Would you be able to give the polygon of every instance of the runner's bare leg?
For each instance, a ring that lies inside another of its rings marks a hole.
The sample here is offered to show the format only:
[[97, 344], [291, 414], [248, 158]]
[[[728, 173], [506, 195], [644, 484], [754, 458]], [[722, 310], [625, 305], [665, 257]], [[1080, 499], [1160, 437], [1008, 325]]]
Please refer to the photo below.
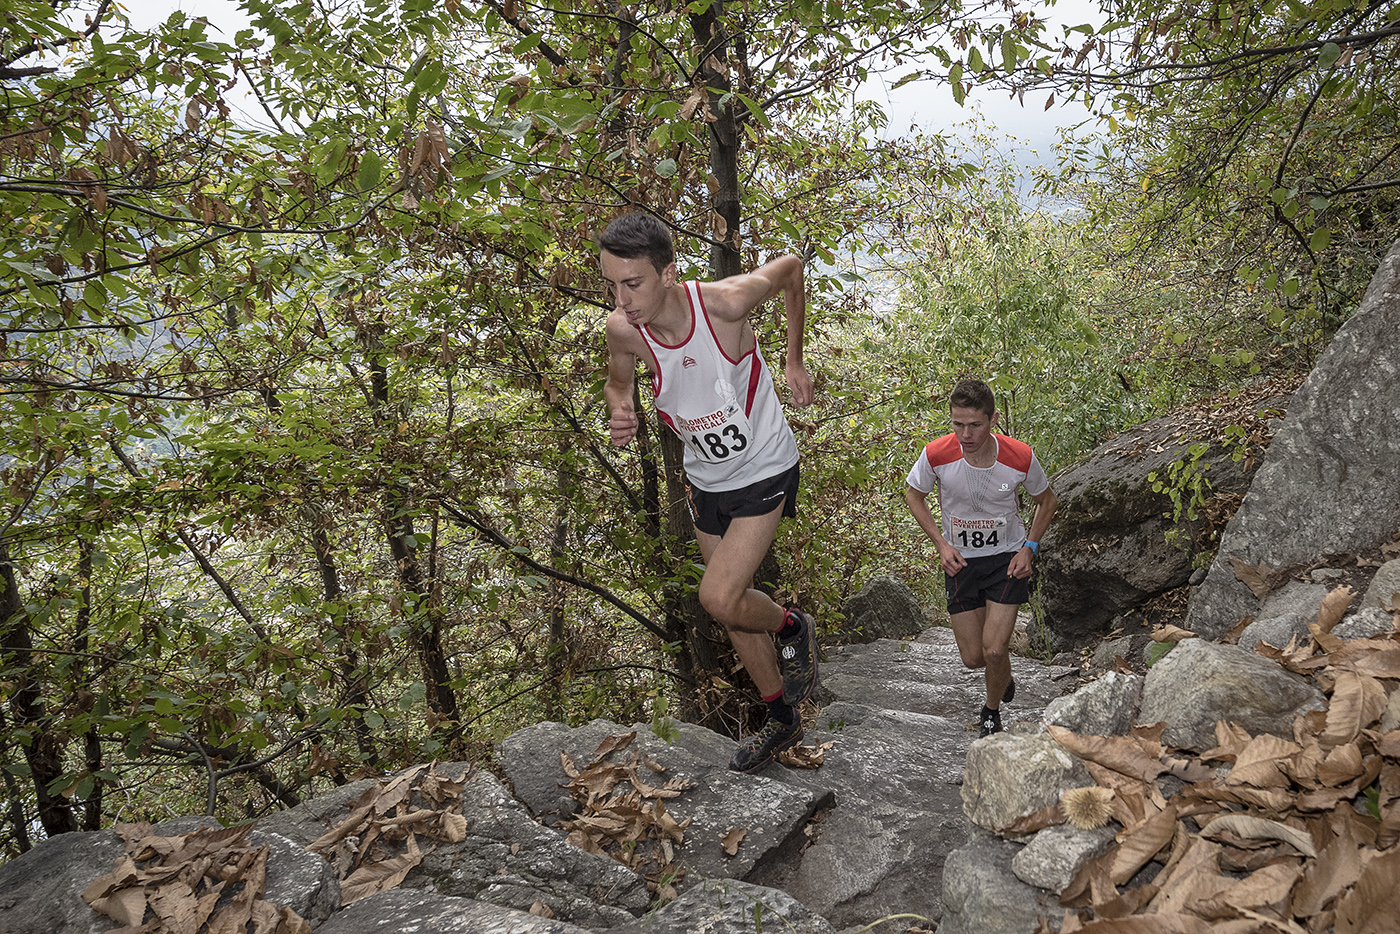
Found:
[[1008, 644], [1015, 624], [1018, 605], [1002, 604], [988, 601], [984, 607], [951, 615], [950, 621], [963, 664], [970, 669], [985, 668], [986, 699], [984, 704], [990, 709], [999, 709], [1001, 699], [1011, 678]]
[[999, 709], [1002, 697], [1012, 677], [1008, 646], [1015, 625], [1018, 605], [1004, 604], [988, 601], [982, 637], [982, 648], [986, 669], [986, 706], [990, 709]]
[[724, 625], [740, 659], [763, 698], [782, 691], [783, 684], [771, 634], [783, 625], [785, 610], [766, 595], [753, 587], [754, 574], [772, 542], [782, 516], [783, 502], [771, 512], [762, 516], [734, 518], [723, 538], [696, 530], [706, 567], [699, 589], [700, 601], [711, 616]]

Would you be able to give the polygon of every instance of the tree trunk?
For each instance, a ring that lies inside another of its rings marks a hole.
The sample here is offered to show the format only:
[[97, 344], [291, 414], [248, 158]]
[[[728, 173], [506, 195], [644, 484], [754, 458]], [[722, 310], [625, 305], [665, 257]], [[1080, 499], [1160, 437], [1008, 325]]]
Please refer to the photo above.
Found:
[[[418, 655], [429, 708], [437, 721], [435, 730], [450, 729], [460, 722], [460, 715], [442, 643], [443, 623], [441, 608], [433, 602], [419, 564], [416, 545], [410, 544], [414, 530], [412, 514], [406, 493], [399, 485], [391, 484], [384, 491], [385, 532], [401, 588], [406, 598], [404, 610], [411, 639]], [[375, 405], [381, 416], [389, 407], [387, 371], [381, 355], [371, 362], [371, 385]], [[391, 430], [392, 419], [380, 418], [385, 430]]]
[[78, 830], [73, 813], [63, 798], [50, 795], [49, 785], [62, 776], [61, 740], [49, 727], [49, 715], [42, 697], [42, 687], [35, 676], [33, 645], [22, 598], [6, 544], [0, 539], [0, 664], [11, 673], [16, 682], [9, 695], [14, 728], [30, 731], [31, 740], [21, 745], [30, 770], [40, 822], [48, 836]]
[[710, 171], [717, 184], [712, 200], [710, 266], [711, 277], [718, 280], [741, 272], [740, 238], [741, 206], [738, 164], [739, 138], [733, 100], [722, 104], [723, 97], [733, 89], [730, 74], [739, 63], [732, 62], [729, 38], [721, 22], [723, 7], [721, 0], [714, 0], [704, 12], [690, 15], [700, 73], [708, 89], [708, 105], [714, 120], [708, 123], [710, 146]]

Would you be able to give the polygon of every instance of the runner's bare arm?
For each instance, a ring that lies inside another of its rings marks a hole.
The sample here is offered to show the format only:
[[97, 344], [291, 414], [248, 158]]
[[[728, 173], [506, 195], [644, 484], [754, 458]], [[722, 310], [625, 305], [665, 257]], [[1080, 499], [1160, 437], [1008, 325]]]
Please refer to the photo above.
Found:
[[638, 428], [638, 418], [633, 406], [633, 393], [636, 375], [637, 355], [634, 343], [637, 339], [636, 330], [621, 313], [613, 312], [608, 317], [605, 330], [608, 350], [608, 373], [603, 392], [610, 414], [610, 435], [613, 446], [625, 446], [634, 438]]
[[944, 538], [939, 523], [933, 515], [927, 501], [928, 494], [911, 487], [906, 487], [905, 500], [910, 510], [921, 528], [934, 544], [939, 555], [941, 565], [948, 575], [955, 575], [967, 564], [966, 560], [956, 548]]
[[[1057, 505], [1057, 498], [1052, 488], [1048, 487], [1040, 494], [1032, 497], [1036, 507], [1027, 536], [1028, 540], [1038, 542], [1047, 529]], [[1023, 546], [1013, 558], [1008, 568], [1008, 575], [1022, 579], [1031, 575], [1034, 555], [1029, 547]]]
[[765, 302], [781, 293], [784, 297], [787, 338], [785, 372], [794, 404], [802, 408], [814, 401], [814, 383], [805, 367], [804, 352], [805, 330], [805, 277], [803, 263], [799, 257], [789, 254], [774, 259], [750, 273], [734, 276], [704, 285], [705, 306], [712, 316], [723, 321], [734, 322], [744, 319]]

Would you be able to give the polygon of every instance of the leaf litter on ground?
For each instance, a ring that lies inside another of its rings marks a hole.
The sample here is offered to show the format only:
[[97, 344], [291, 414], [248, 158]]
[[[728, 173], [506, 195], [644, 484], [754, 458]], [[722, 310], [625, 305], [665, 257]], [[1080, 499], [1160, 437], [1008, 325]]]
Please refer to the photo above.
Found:
[[[1326, 708], [1296, 717], [1291, 737], [1252, 735], [1233, 722], [1218, 722], [1215, 747], [1200, 752], [1162, 747], [1163, 724], [1136, 727], [1125, 736], [1088, 736], [1051, 725], [1048, 732], [1065, 748], [1083, 760], [1094, 781], [1111, 795], [1112, 817], [1122, 826], [1109, 850], [1084, 862], [1059, 899], [1065, 910], [1058, 931], [1110, 934], [1330, 934], [1400, 934], [1400, 740], [1394, 699], [1400, 686], [1400, 613], [1388, 634], [1345, 642], [1332, 634], [1355, 595], [1343, 586], [1328, 595], [1308, 636], [1281, 649], [1261, 642], [1255, 651], [1314, 681], [1327, 697]], [[1066, 821], [1085, 801], [1062, 801], [1020, 819], [1004, 830], [1021, 834]], [[1046, 918], [1040, 931], [1052, 930]]]
[[81, 895], [94, 910], [122, 925], [110, 934], [198, 934], [203, 931], [237, 931], [252, 934], [310, 934], [311, 926], [290, 908], [263, 900], [269, 846], [248, 843], [252, 824], [204, 830], [175, 836], [153, 835], [150, 823], [119, 824], [114, 828], [125, 844], [125, 853], [112, 871], [94, 880]]

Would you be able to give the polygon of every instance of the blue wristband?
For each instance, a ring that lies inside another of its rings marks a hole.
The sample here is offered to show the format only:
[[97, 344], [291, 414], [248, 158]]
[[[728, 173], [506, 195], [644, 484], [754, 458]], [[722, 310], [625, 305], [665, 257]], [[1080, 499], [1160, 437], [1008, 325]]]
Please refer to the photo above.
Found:
[[1038, 542], [1026, 539], [1023, 543], [1024, 546], [1031, 549], [1034, 556], [1038, 556]]

